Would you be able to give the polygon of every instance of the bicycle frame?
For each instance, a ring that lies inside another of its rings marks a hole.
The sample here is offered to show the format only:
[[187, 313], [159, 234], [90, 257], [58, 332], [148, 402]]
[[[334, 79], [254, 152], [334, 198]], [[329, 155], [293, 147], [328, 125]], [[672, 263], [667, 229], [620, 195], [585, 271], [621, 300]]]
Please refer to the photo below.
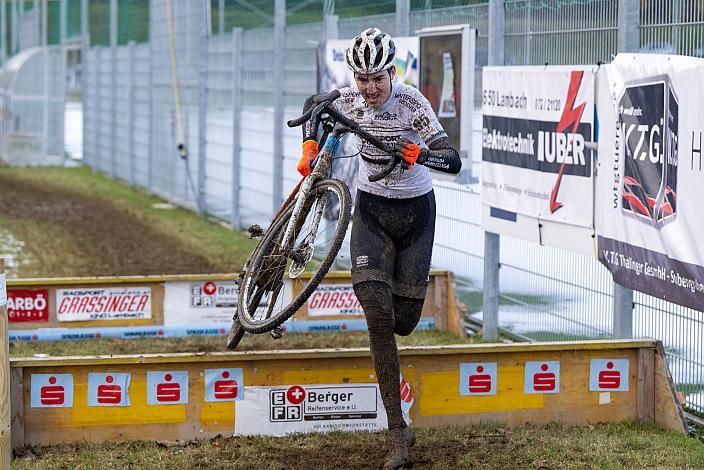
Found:
[[[317, 163], [311, 174], [303, 179], [289, 197], [289, 202], [295, 200], [294, 208], [284, 232], [280, 245], [281, 255], [288, 260], [293, 246], [293, 240], [296, 235], [296, 228], [301, 217], [305, 217], [309, 212], [303, 213], [306, 209], [305, 202], [316, 182], [328, 177], [332, 167], [332, 163], [339, 143], [339, 139], [346, 131], [337, 129], [330, 133], [323, 149], [318, 156]], [[325, 208], [325, 200], [316, 206], [311, 228], [308, 236], [316, 236]], [[272, 296], [268, 302], [268, 307], [263, 318], [269, 318], [281, 291], [280, 285], [272, 291]], [[292, 265], [289, 269], [290, 278], [298, 277], [305, 269], [305, 262], [300, 266]], [[249, 300], [250, 285], [252, 278], [248, 278], [242, 291], [248, 304]], [[282, 212], [289, 203], [285, 203], [282, 207]], [[281, 269], [286, 269], [283, 265]]]
[[[304, 179], [298, 192], [295, 198], [295, 205], [281, 243], [281, 247], [288, 247], [295, 230], [296, 225], [304, 207], [304, 203], [314, 184], [319, 180], [327, 176], [330, 172], [332, 167], [332, 163], [339, 144], [340, 133], [333, 131], [329, 136], [319, 157], [316, 165], [311, 174]], [[316, 208], [316, 213], [311, 233], [317, 233], [317, 229], [325, 207], [323, 203], [320, 207]]]

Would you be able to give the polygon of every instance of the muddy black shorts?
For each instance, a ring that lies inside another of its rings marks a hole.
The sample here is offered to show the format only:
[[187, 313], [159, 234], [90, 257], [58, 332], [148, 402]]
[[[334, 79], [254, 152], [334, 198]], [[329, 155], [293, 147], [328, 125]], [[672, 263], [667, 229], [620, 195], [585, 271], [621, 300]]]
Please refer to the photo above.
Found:
[[433, 190], [424, 195], [406, 199], [393, 199], [375, 195], [361, 191], [357, 192], [351, 237], [351, 267], [353, 284], [368, 281], [380, 281], [388, 284], [396, 295], [420, 299], [424, 298], [428, 283], [434, 236], [435, 220], [435, 201]]

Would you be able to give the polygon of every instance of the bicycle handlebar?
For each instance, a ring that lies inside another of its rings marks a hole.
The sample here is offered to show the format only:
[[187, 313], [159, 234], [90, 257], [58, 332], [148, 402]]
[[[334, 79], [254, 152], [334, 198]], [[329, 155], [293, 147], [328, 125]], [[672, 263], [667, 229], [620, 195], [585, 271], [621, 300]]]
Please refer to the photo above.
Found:
[[315, 116], [317, 120], [321, 113], [325, 112], [332, 117], [334, 121], [342, 123], [346, 127], [352, 132], [384, 152], [390, 154], [390, 159], [379, 172], [373, 174], [368, 177], [370, 182], [375, 182], [382, 179], [392, 172], [395, 167], [400, 163], [400, 159], [393, 154], [393, 147], [383, 142], [360, 127], [357, 123], [343, 115], [329, 105], [340, 96], [339, 90], [334, 90], [323, 97], [316, 97], [313, 102], [317, 104], [311, 107], [308, 111], [298, 118], [287, 121], [288, 127], [297, 127]]

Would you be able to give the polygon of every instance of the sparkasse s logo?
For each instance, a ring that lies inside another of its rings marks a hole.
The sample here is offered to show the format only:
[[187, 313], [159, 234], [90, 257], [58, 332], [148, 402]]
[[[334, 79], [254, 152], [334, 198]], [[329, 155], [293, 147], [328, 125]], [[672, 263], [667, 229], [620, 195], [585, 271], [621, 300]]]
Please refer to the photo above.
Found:
[[675, 219], [677, 206], [678, 130], [678, 118], [679, 104], [668, 75], [661, 75], [642, 80], [626, 83], [623, 93], [619, 100], [618, 109], [621, 138], [624, 144], [625, 159], [621, 195], [621, 206], [624, 213], [637, 219], [658, 227]]

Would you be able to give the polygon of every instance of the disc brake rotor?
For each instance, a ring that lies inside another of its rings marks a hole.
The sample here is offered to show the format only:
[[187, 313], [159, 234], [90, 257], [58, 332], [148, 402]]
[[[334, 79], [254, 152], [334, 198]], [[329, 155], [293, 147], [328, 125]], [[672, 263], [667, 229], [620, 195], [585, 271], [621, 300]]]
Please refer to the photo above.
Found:
[[307, 265], [313, 257], [314, 253], [314, 248], [312, 243], [307, 243], [298, 247], [290, 253], [289, 257], [293, 261], [289, 269], [289, 278], [297, 278], [304, 272]]

